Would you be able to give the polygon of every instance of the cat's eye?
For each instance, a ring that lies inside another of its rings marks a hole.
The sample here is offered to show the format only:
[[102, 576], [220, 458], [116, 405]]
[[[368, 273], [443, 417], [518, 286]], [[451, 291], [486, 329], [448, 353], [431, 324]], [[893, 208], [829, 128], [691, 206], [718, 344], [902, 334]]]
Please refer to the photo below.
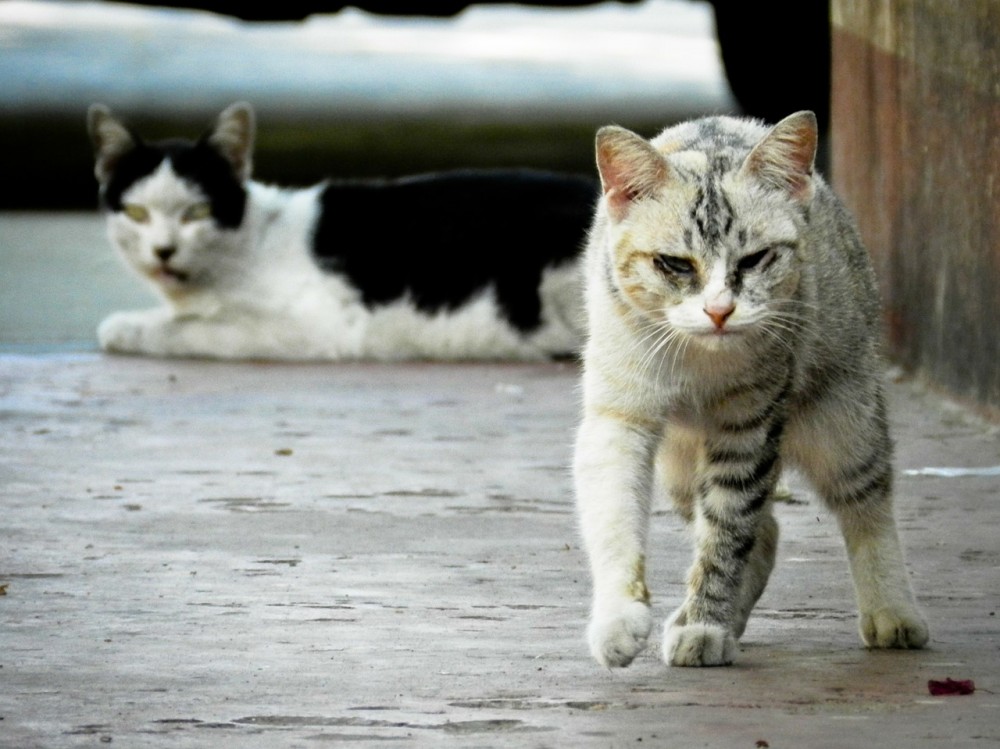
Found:
[[661, 271], [668, 274], [684, 276], [695, 274], [695, 267], [691, 260], [681, 257], [662, 254], [654, 257], [654, 265]]
[[775, 247], [769, 247], [760, 251], [753, 253], [742, 258], [737, 262], [738, 269], [742, 272], [750, 271], [756, 269], [764, 270], [775, 259], [777, 251]]
[[191, 206], [185, 210], [181, 217], [182, 222], [192, 222], [207, 219], [211, 214], [211, 204], [207, 203], [199, 203]]
[[149, 212], [145, 207], [137, 204], [125, 204], [123, 207], [123, 211], [128, 218], [137, 223], [145, 223], [149, 221]]

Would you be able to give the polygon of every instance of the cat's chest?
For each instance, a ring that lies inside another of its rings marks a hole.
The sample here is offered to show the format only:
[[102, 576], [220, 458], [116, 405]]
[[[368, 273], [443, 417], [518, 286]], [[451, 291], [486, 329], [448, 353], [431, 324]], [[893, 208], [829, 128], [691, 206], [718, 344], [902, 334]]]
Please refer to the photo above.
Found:
[[630, 407], [639, 409], [659, 420], [699, 429], [712, 429], [721, 423], [739, 420], [742, 414], [759, 412], [794, 388], [794, 374], [788, 362], [746, 355], [735, 360], [700, 361], [697, 366], [682, 366], [677, 362], [667, 361], [658, 366], [647, 368], [645, 373], [620, 389], [631, 402]]

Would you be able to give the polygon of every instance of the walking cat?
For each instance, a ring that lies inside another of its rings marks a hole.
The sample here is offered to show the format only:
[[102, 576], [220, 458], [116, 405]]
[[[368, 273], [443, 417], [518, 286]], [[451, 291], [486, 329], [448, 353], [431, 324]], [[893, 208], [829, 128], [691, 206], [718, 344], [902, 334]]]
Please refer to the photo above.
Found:
[[763, 591], [774, 562], [779, 528], [771, 512], [775, 485], [783, 465], [800, 467], [837, 519], [845, 540], [859, 608], [861, 640], [871, 648], [920, 648], [929, 636], [910, 589], [892, 510], [892, 453], [880, 365], [879, 303], [872, 266], [847, 214], [813, 166], [818, 137], [813, 113], [799, 111], [769, 129], [754, 121], [715, 116], [670, 127], [650, 142], [620, 127], [601, 128], [595, 143], [603, 190], [586, 251], [585, 281], [589, 334], [584, 350], [583, 413], [575, 448], [574, 471], [579, 517], [593, 577], [593, 601], [588, 636], [591, 653], [604, 666], [627, 666], [645, 646], [652, 622], [644, 571], [652, 492], [662, 485], [692, 530], [697, 553], [688, 575], [686, 599], [664, 625], [662, 657], [678, 667], [731, 664], [752, 608]]
[[177, 139], [148, 144], [113, 117], [107, 107], [95, 103], [88, 112], [88, 127], [96, 153], [96, 172], [111, 241], [131, 267], [161, 294], [166, 304], [153, 310], [114, 313], [99, 326], [99, 344], [108, 351], [170, 356], [283, 359], [539, 359], [576, 352], [581, 342], [582, 318], [579, 262], [598, 187], [588, 178], [523, 170], [457, 171], [390, 180], [331, 180], [303, 189], [283, 189], [250, 180], [255, 117], [249, 104], [237, 102], [221, 113], [211, 131], [196, 142]]

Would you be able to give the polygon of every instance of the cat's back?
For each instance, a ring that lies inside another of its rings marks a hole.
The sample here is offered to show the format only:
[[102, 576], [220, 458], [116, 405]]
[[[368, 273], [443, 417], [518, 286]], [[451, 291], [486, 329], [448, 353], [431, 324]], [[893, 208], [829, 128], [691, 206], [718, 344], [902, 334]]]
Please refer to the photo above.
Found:
[[313, 242], [314, 258], [325, 271], [344, 274], [369, 306], [389, 304], [405, 298], [425, 313], [456, 309], [484, 290], [491, 291], [511, 324], [526, 332], [540, 324], [540, 287], [547, 273], [560, 269], [576, 269], [599, 190], [595, 179], [529, 170], [460, 170], [388, 180], [341, 180], [328, 182], [319, 197], [320, 209]]
[[315, 248], [318, 258], [331, 260], [371, 253], [364, 243], [348, 245], [337, 240], [336, 230], [349, 220], [358, 234], [395, 241], [381, 246], [380, 257], [406, 260], [420, 246], [422, 263], [442, 261], [452, 252], [471, 261], [493, 250], [503, 250], [489, 259], [491, 264], [531, 262], [544, 266], [575, 257], [580, 247], [564, 241], [567, 235], [578, 237], [589, 222], [598, 193], [597, 182], [589, 177], [514, 169], [510, 170], [459, 170], [383, 180], [329, 180], [320, 197], [322, 211]]

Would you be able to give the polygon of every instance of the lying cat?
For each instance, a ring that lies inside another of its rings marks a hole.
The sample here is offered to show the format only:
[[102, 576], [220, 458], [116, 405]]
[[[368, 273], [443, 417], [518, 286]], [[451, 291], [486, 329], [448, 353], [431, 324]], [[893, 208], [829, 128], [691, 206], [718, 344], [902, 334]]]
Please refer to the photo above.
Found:
[[722, 116], [672, 126], [650, 142], [620, 127], [603, 128], [597, 135], [597, 159], [604, 195], [597, 211], [586, 256], [586, 300], [589, 334], [584, 353], [584, 412], [577, 439], [574, 468], [579, 515], [593, 578], [593, 602], [588, 636], [592, 655], [605, 666], [627, 666], [643, 648], [653, 627], [644, 567], [652, 493], [662, 483], [693, 532], [696, 550], [684, 601], [663, 627], [663, 659], [674, 666], [711, 666], [731, 663], [751, 611], [765, 587], [774, 563], [779, 528], [771, 512], [776, 484], [783, 465], [799, 466], [840, 523], [854, 580], [863, 642], [871, 648], [921, 648], [929, 634], [911, 591], [892, 511], [892, 457], [880, 358], [880, 312], [871, 263], [844, 209], [813, 167], [817, 143], [816, 121], [811, 112], [799, 112], [770, 129], [751, 121]]
[[88, 128], [96, 153], [96, 172], [111, 241], [127, 262], [163, 296], [166, 305], [151, 310], [113, 313], [98, 327], [99, 344], [108, 351], [166, 356], [285, 359], [540, 359], [578, 351], [582, 324], [579, 260], [598, 188], [590, 179], [523, 170], [449, 172], [391, 180], [328, 181], [305, 189], [282, 189], [250, 180], [255, 117], [248, 103], [236, 103], [223, 111], [211, 131], [197, 141], [172, 140], [146, 144], [98, 103], [88, 111]]

